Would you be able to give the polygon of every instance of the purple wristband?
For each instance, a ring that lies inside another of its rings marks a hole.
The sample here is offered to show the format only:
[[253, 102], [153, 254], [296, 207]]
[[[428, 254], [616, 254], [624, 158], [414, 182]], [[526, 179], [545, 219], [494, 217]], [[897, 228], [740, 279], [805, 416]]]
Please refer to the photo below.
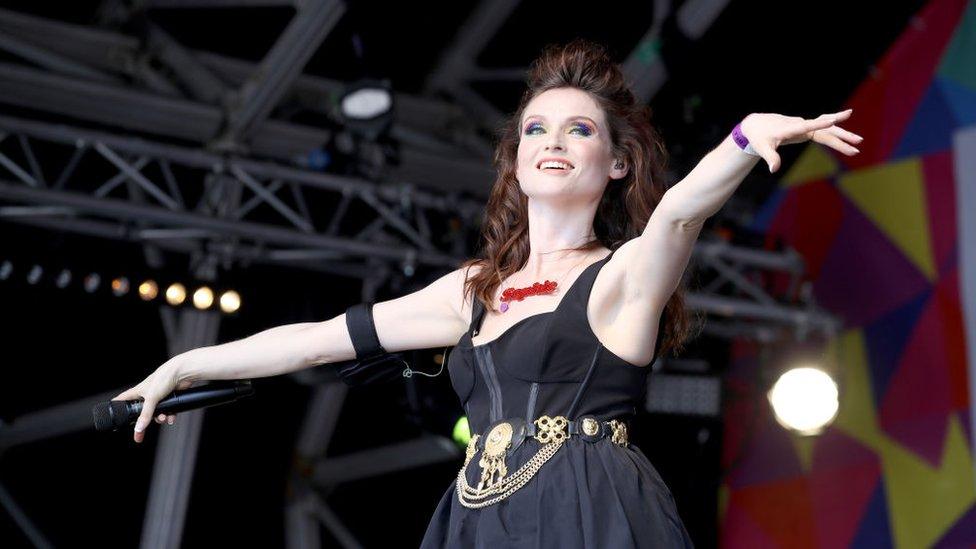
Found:
[[735, 126], [732, 131], [732, 137], [737, 146], [741, 149], [745, 150], [749, 144], [749, 140], [745, 137], [741, 130], [741, 122]]
[[731, 135], [733, 140], [740, 149], [745, 153], [754, 156], [761, 156], [750, 144], [748, 138], [743, 133], [741, 129], [741, 122], [733, 128]]

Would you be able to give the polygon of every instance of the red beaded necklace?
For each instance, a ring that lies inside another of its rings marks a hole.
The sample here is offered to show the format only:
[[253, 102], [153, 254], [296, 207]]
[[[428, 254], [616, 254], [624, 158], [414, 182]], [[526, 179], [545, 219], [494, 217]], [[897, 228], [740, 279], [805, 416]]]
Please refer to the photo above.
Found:
[[[502, 292], [500, 299], [501, 303], [499, 309], [503, 313], [509, 310], [509, 301], [521, 301], [527, 296], [551, 294], [556, 290], [558, 283], [554, 281], [546, 280], [543, 283], [536, 282], [529, 286], [521, 288], [509, 287]], [[566, 271], [560, 279], [561, 280], [574, 268], [586, 259], [585, 256], [582, 260]]]

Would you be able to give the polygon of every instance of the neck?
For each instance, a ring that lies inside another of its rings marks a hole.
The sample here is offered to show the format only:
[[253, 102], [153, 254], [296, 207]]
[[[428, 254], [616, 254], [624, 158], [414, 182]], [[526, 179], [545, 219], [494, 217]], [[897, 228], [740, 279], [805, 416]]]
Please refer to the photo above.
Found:
[[578, 247], [595, 238], [592, 225], [597, 203], [579, 205], [575, 207], [568, 207], [564, 204], [534, 201], [530, 199], [528, 203], [529, 235], [529, 256], [522, 271], [527, 277], [534, 279], [567, 263], [579, 261], [582, 256], [591, 253], [567, 250]]

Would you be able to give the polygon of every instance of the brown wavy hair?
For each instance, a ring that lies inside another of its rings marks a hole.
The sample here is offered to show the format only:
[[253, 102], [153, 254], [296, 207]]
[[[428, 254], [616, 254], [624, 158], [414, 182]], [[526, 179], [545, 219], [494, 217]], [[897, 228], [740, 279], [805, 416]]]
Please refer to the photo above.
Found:
[[[540, 93], [557, 88], [575, 88], [588, 93], [603, 110], [609, 127], [613, 157], [623, 160], [630, 169], [624, 178], [608, 182], [592, 222], [595, 239], [571, 250], [586, 251], [603, 246], [614, 250], [627, 241], [640, 235], [667, 188], [665, 177], [668, 156], [662, 141], [650, 121], [651, 109], [635, 97], [618, 66], [612, 61], [604, 46], [578, 38], [564, 45], [548, 45], [531, 66], [526, 88], [517, 110], [500, 128], [494, 159], [497, 175], [487, 203], [481, 234], [482, 245], [479, 257], [463, 263], [461, 268], [480, 267], [465, 283], [465, 299], [472, 292], [488, 310], [493, 310], [494, 295], [502, 281], [523, 267], [529, 255], [527, 197], [521, 190], [515, 176], [521, 117], [527, 104]], [[690, 330], [690, 319], [685, 307], [683, 276], [682, 281], [665, 306], [661, 349], [655, 353], [680, 352]]]

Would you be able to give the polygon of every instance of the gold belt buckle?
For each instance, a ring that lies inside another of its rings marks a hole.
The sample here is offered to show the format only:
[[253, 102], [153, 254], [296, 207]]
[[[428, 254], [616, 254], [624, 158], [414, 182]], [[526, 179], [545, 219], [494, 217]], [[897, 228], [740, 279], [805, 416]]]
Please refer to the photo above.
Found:
[[534, 422], [537, 427], [536, 440], [542, 444], [546, 444], [552, 442], [561, 442], [568, 438], [567, 428], [568, 426], [568, 419], [563, 416], [557, 416], [550, 418], [549, 416], [543, 415], [536, 419]]

